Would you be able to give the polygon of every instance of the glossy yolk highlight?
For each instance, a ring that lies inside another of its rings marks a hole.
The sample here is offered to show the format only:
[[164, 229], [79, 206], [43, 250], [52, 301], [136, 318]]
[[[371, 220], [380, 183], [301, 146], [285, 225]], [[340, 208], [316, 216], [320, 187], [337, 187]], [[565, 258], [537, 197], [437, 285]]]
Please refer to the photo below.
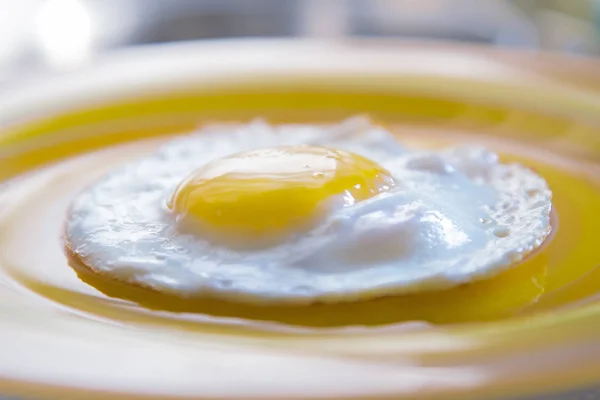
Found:
[[307, 146], [289, 146], [256, 150], [239, 153], [209, 163], [195, 171], [178, 186], [169, 204], [183, 226], [201, 231], [206, 237], [232, 239], [237, 238], [249, 242], [275, 238], [281, 240], [291, 233], [307, 229], [313, 226], [332, 208], [347, 206], [372, 197], [392, 187], [395, 183], [389, 172], [375, 162], [353, 153], [321, 147]]

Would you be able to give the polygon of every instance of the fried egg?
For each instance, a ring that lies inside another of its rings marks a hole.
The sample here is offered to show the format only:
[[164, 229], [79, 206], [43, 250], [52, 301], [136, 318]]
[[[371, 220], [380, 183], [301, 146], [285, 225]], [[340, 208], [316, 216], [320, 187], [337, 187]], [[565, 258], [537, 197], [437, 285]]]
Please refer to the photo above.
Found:
[[118, 167], [80, 193], [72, 202], [65, 225], [66, 249], [92, 271], [117, 280], [181, 297], [212, 297], [258, 303], [290, 303], [337, 302], [442, 289], [494, 276], [515, 264], [541, 244], [550, 233], [551, 192], [543, 178], [521, 165], [500, 163], [496, 154], [479, 146], [462, 146], [435, 151], [407, 149], [389, 132], [358, 116], [334, 125], [271, 125], [258, 119], [248, 124], [210, 125], [193, 134], [177, 138], [149, 156]]

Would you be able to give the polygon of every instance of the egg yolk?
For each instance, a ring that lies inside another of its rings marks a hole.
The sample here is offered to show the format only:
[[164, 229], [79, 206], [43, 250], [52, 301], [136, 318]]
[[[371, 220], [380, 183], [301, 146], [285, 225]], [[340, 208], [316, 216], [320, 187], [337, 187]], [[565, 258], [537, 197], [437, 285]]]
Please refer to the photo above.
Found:
[[178, 220], [186, 226], [200, 228], [209, 235], [221, 234], [228, 239], [236, 237], [251, 241], [267, 237], [275, 237], [282, 239], [288, 234], [311, 228], [331, 209], [347, 206], [372, 197], [396, 184], [390, 173], [375, 162], [354, 153], [321, 147], [309, 146], [288, 146], [242, 152], [213, 161], [196, 170], [178, 186], [168, 205], [178, 216]]

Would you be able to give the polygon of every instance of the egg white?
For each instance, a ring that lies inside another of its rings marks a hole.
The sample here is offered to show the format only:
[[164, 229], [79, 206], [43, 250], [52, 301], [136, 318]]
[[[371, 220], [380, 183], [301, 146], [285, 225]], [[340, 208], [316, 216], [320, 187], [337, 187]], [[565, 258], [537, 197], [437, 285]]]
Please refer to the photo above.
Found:
[[[444, 288], [493, 276], [513, 265], [541, 244], [550, 232], [551, 193], [545, 181], [531, 170], [516, 164], [500, 164], [495, 154], [477, 146], [458, 147], [437, 152], [407, 150], [388, 132], [361, 118], [353, 118], [334, 126], [284, 125], [275, 127], [259, 120], [246, 125], [217, 125], [205, 127], [198, 133], [176, 139], [150, 156], [116, 169], [74, 198], [66, 223], [66, 244], [68, 249], [93, 271], [132, 284], [183, 297], [207, 295], [253, 302], [303, 303], [345, 301]], [[322, 223], [310, 232], [299, 233], [285, 243], [265, 249], [239, 251], [212, 243], [209, 237], [181, 233], [165, 204], [180, 181], [201, 164], [237, 152], [251, 149], [296, 144], [321, 145], [355, 152], [378, 162], [389, 170], [399, 183], [395, 189], [349, 207], [333, 211]]]

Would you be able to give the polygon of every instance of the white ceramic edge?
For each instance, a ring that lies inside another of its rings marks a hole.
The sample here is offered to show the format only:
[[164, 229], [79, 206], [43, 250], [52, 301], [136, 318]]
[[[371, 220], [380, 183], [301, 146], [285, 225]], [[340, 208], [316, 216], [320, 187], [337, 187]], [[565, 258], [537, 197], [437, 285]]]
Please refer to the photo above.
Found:
[[[284, 79], [288, 75], [301, 76], [371, 76], [385, 74], [396, 74], [399, 80], [396, 84], [410, 87], [416, 77], [466, 78], [483, 82], [518, 81], [537, 89], [551, 87], [571, 96], [598, 96], [597, 94], [550, 82], [541, 76], [518, 70], [513, 67], [488, 58], [483, 54], [452, 51], [413, 46], [400, 52], [389, 51], [392, 46], [402, 44], [392, 40], [327, 42], [311, 40], [285, 39], [248, 39], [244, 40], [219, 40], [155, 46], [143, 46], [107, 55], [93, 65], [72, 73], [15, 84], [0, 92], [0, 127], [53, 114], [74, 107], [85, 107], [124, 97], [141, 95], [175, 89], [185, 89], [192, 82], [200, 87], [209, 87], [249, 80], [257, 76], [267, 77], [271, 80]], [[443, 90], [454, 91], [461, 88], [447, 87]]]

